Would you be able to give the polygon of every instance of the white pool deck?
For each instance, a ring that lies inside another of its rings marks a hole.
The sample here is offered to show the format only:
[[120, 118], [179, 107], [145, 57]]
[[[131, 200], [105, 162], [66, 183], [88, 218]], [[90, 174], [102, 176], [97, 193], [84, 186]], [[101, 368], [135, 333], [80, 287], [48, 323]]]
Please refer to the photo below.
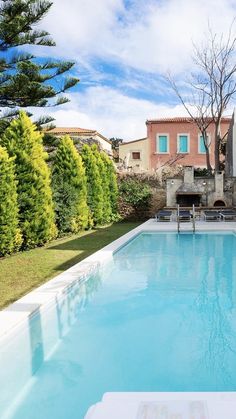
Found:
[[[91, 408], [86, 416], [86, 419], [189, 419], [236, 419], [236, 392], [232, 393], [106, 393], [101, 401]], [[46, 308], [53, 305], [66, 290], [76, 282], [83, 281], [96, 267], [112, 256], [113, 253], [138, 234], [142, 232], [177, 232], [177, 222], [158, 222], [154, 219], [150, 219], [102, 249], [26, 295], [0, 312], [0, 345], [4, 345], [4, 341], [10, 339], [18, 328], [28, 324], [30, 317], [36, 312], [44, 313]], [[196, 221], [196, 232], [204, 231], [209, 232], [236, 232], [236, 222], [226, 221], [214, 222]], [[192, 232], [192, 222], [181, 223], [180, 232]], [[191, 414], [188, 403], [195, 400], [200, 403]], [[173, 403], [178, 400], [186, 404], [177, 403]]]
[[90, 408], [86, 414], [85, 419], [236, 419], [236, 397], [235, 393], [200, 393], [202, 392], [188, 393], [171, 393], [165, 392], [154, 393], [142, 392], [136, 393], [129, 392], [121, 393], [105, 393], [101, 401]]

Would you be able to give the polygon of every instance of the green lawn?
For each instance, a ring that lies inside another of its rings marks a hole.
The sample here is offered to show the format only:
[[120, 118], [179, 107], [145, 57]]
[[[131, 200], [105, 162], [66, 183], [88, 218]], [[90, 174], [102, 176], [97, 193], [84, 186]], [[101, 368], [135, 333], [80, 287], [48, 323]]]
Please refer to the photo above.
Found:
[[16, 254], [12, 256], [0, 260], [0, 309], [13, 302], [31, 290], [67, 269], [121, 236], [138, 225], [138, 222], [120, 222], [107, 227], [81, 233], [80, 234], [57, 240], [44, 247]]

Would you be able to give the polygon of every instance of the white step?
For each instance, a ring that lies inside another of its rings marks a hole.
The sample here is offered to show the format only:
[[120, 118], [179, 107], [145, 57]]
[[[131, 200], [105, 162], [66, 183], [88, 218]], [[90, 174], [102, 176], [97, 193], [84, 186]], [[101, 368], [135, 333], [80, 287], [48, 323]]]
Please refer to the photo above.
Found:
[[184, 419], [236, 419], [236, 393], [155, 393], [141, 393], [106, 393], [103, 397], [102, 401], [93, 406], [93, 409], [90, 409], [84, 419], [169, 419], [173, 418]]

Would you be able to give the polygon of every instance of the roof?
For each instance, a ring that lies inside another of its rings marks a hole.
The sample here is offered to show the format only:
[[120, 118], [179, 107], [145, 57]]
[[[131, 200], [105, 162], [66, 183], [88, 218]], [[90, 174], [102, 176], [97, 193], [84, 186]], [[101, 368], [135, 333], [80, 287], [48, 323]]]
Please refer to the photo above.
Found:
[[138, 142], [143, 141], [148, 139], [146, 136], [145, 138], [137, 139], [138, 140], [127, 141], [120, 144], [119, 145], [119, 146], [128, 145], [129, 144]]
[[86, 135], [90, 136], [92, 135], [96, 135], [100, 137], [104, 140], [111, 144], [111, 141], [109, 140], [105, 137], [95, 130], [88, 129], [84, 128], [76, 127], [55, 127], [55, 128], [48, 130], [48, 132], [57, 135]]
[[[190, 123], [194, 123], [194, 121], [189, 117], [169, 117], [167, 118], [162, 118], [146, 120], [146, 124], [155, 123], [183, 123], [181, 122]], [[228, 123], [231, 121], [232, 117], [223, 117], [221, 121], [227, 123]], [[207, 119], [210, 120], [211, 120], [211, 118]]]

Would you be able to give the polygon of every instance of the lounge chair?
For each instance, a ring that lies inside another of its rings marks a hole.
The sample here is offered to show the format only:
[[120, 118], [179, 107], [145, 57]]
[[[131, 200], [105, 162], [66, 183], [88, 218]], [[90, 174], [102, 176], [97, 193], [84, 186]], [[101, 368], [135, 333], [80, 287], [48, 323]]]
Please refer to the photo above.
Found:
[[[179, 220], [183, 222], [184, 221], [190, 221], [191, 219], [191, 214], [189, 210], [179, 210]], [[178, 213], [177, 216], [178, 218]]]
[[234, 221], [236, 218], [236, 211], [234, 210], [221, 210], [220, 213], [221, 216], [224, 221]]
[[172, 211], [170, 210], [160, 210], [155, 216], [157, 221], [170, 221], [172, 216]]
[[213, 211], [209, 210], [205, 210], [204, 213], [204, 217], [205, 221], [220, 221], [220, 219], [221, 217], [219, 212], [217, 211], [211, 210]]

